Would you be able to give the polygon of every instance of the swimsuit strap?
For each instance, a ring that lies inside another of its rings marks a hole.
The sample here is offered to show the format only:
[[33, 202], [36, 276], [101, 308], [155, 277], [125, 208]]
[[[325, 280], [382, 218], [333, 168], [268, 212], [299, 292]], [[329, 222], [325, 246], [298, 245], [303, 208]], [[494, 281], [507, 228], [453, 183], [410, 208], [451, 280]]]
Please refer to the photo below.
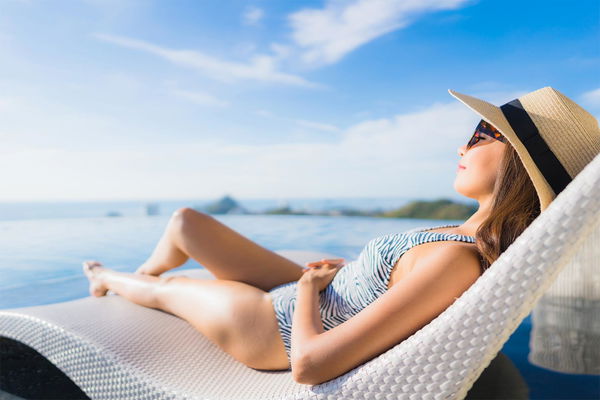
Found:
[[[457, 224], [451, 224], [447, 225], [443, 225], [425, 228], [425, 229], [418, 228], [410, 232], [419, 233], [417, 234], [424, 233], [428, 233], [428, 231], [439, 228], [451, 227], [455, 227], [460, 226]], [[464, 238], [469, 238], [473, 240], [471, 241], [475, 241], [475, 236], [466, 235], [450, 233], [442, 232], [429, 232], [429, 234], [434, 234], [445, 235], [456, 236]], [[466, 240], [469, 241], [471, 240]]]

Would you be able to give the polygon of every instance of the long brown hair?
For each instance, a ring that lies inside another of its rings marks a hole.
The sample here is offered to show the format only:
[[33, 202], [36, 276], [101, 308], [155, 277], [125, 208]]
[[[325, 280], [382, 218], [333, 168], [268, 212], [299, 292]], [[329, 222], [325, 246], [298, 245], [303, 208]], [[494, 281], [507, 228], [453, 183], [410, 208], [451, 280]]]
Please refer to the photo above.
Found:
[[540, 202], [533, 184], [515, 149], [508, 142], [500, 166], [500, 170], [495, 184], [490, 215], [482, 222], [476, 232], [476, 243], [479, 253], [482, 272], [483, 274], [491, 265], [530, 224], [540, 213]]

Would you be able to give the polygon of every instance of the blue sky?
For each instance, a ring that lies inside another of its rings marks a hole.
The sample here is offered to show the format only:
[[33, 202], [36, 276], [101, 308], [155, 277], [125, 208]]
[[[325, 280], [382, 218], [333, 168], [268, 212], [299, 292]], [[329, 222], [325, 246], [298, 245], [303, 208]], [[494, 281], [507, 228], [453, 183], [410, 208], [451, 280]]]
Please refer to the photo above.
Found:
[[0, 0], [0, 183], [0, 201], [216, 198], [228, 193], [237, 198], [336, 197], [461, 197], [452, 189], [458, 161], [457, 148], [469, 139], [479, 117], [447, 92], [452, 89], [499, 105], [544, 86], [552, 86], [600, 117], [600, 6], [596, 0], [565, 1], [381, 0], [286, 1], [18, 0]]

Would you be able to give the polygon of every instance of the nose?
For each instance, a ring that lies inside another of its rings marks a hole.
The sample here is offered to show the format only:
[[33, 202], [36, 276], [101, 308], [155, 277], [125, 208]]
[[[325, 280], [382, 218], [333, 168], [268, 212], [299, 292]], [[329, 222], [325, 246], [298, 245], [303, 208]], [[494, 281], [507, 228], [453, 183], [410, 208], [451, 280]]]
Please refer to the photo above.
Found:
[[466, 144], [463, 145], [459, 147], [458, 148], [458, 152], [459, 156], [461, 156], [462, 157], [466, 151]]

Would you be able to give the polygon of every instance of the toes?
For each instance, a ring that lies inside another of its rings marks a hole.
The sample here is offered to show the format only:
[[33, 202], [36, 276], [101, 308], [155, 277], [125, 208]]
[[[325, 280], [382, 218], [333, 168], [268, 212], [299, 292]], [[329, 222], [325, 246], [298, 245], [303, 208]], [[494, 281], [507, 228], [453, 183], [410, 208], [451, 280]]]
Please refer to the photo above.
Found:
[[83, 270], [85, 274], [89, 276], [92, 275], [92, 271], [93, 265], [89, 264], [88, 262], [84, 262], [83, 265]]
[[99, 266], [104, 265], [101, 262], [93, 260], [83, 261], [84, 266], [86, 264], [87, 264], [91, 266], [95, 266], [97, 265]]
[[82, 268], [85, 275], [90, 279], [95, 277], [104, 267], [100, 266], [103, 264], [93, 264], [89, 262], [85, 261], [87, 262], [83, 262], [83, 266]]
[[90, 270], [96, 267], [99, 267], [103, 265], [102, 263], [95, 261], [85, 261], [82, 263], [84, 267], [85, 268]]

